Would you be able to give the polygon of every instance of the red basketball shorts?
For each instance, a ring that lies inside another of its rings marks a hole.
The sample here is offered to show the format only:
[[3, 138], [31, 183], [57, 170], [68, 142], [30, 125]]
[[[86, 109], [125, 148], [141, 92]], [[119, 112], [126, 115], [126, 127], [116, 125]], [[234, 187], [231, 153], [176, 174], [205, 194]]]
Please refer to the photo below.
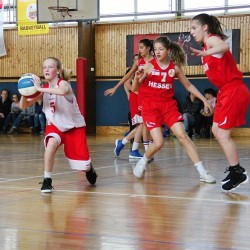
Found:
[[86, 127], [74, 128], [68, 131], [64, 132], [59, 131], [54, 125], [47, 125], [46, 130], [44, 142], [46, 148], [49, 138], [52, 137], [56, 139], [58, 143], [58, 147], [62, 144], [64, 144], [64, 149], [65, 155], [67, 158], [69, 162], [71, 168], [75, 170], [87, 170], [89, 169], [89, 165], [91, 161], [87, 144], [86, 135]]
[[243, 125], [246, 123], [246, 116], [248, 109], [250, 101], [250, 97], [249, 92], [246, 85], [241, 82], [237, 84], [231, 85], [231, 86], [223, 89], [223, 88], [219, 91], [217, 97], [217, 101], [214, 113], [213, 121], [217, 123], [219, 128], [225, 129], [229, 129]]
[[133, 92], [131, 92], [129, 96], [130, 111], [131, 115], [131, 119], [132, 125], [134, 125], [138, 124], [143, 123], [142, 119], [141, 112], [139, 109], [138, 100], [138, 95]]
[[170, 128], [177, 122], [183, 121], [183, 118], [181, 114], [178, 110], [177, 104], [176, 100], [172, 99], [164, 99], [160, 101], [143, 99], [142, 104], [142, 114], [143, 120], [148, 130], [162, 126], [162, 124], [166, 124], [167, 127]]

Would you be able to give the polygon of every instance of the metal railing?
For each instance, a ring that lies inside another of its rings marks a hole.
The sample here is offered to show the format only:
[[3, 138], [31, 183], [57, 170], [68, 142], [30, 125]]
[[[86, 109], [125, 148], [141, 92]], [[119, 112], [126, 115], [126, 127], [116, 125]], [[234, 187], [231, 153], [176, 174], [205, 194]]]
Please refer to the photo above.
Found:
[[[226, 5], [218, 7], [213, 7], [213, 6], [205, 8], [185, 9], [183, 7], [180, 3], [183, 1], [177, 1], [176, 5], [171, 3], [176, 1], [170, 0], [169, 3], [169, 10], [162, 11], [142, 12], [137, 11], [128, 13], [120, 13], [100, 14], [100, 21], [110, 20], [111, 23], [113, 18], [116, 21], [120, 21], [124, 20], [124, 18], [128, 17], [133, 20], [143, 17], [145, 18], [154, 16], [154, 19], [158, 17], [163, 18], [163, 17], [167, 19], [168, 17], [172, 19], [174, 16], [179, 17], [188, 15], [190, 13], [205, 12], [209, 11], [211, 14], [211, 11], [221, 11], [220, 15], [228, 15], [230, 10], [234, 10], [235, 15], [238, 11], [242, 14], [246, 9], [245, 13], [250, 13], [250, 4], [244, 5]], [[4, 0], [4, 26], [11, 24], [17, 24], [17, 0]]]

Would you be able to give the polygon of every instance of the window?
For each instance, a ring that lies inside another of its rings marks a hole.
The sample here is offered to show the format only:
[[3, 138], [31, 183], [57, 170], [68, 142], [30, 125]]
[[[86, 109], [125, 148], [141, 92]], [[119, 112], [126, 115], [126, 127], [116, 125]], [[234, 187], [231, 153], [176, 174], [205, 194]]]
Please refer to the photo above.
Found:
[[[204, 12], [211, 14], [219, 15], [243, 13], [250, 13], [250, 0], [211, 0], [207, 2], [205, 1], [177, 0], [105, 0], [99, 0], [100, 6], [100, 22], [105, 21], [128, 21], [137, 20], [168, 19], [177, 16], [177, 13], [183, 16], [193, 16], [199, 13]], [[4, 26], [6, 27], [7, 24], [16, 24], [16, 8], [17, 0], [3, 0], [4, 4]], [[180, 2], [180, 6], [176, 5]]]
[[16, 0], [3, 0], [4, 5], [3, 18], [4, 24], [11, 23], [16, 23]]
[[124, 6], [124, 0], [100, 0], [100, 14], [101, 16], [100, 21], [119, 20], [130, 20], [150, 18], [150, 19], [163, 17], [166, 18], [170, 16], [176, 16], [172, 12], [175, 6], [175, 0], [127, 0]]
[[[211, 0], [207, 2], [205, 1], [196, 1], [184, 0], [184, 3], [181, 9], [181, 11], [183, 16], [192, 16], [196, 15], [200, 13], [215, 14], [223, 14], [224, 12], [224, 8], [225, 0]], [[220, 8], [219, 10], [217, 9]]]
[[[139, 14], [137, 17], [137, 19], [145, 19], [165, 18], [174, 17], [176, 14], [173, 12], [177, 9], [175, 8], [176, 6], [175, 1], [171, 0], [137, 0], [137, 13]], [[144, 15], [141, 13], [146, 13], [151, 15]]]
[[134, 7], [134, 0], [126, 0], [126, 3], [124, 3], [124, 0], [100, 0], [100, 10], [101, 20], [107, 21], [110, 20], [110, 19], [115, 21], [116, 19], [121, 20], [128, 19], [126, 20], [133, 19], [133, 16], [131, 17], [128, 16], [129, 13], [133, 13], [135, 8]]
[[[228, 5], [231, 6], [235, 7], [227, 11], [227, 13], [249, 13], [250, 11], [250, 1], [248, 0], [228, 0]], [[239, 6], [244, 6], [244, 8], [239, 8]]]

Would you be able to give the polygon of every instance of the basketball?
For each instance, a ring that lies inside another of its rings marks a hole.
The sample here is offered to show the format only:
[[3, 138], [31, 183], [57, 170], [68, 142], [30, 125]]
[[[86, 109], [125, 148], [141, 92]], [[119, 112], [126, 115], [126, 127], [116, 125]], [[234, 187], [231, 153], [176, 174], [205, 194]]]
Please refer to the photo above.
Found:
[[18, 81], [18, 85], [17, 87], [20, 94], [24, 96], [29, 98], [33, 98], [39, 95], [41, 93], [39, 92], [38, 92], [34, 85], [32, 75], [35, 75], [31, 73], [26, 73], [28, 74], [23, 74]]

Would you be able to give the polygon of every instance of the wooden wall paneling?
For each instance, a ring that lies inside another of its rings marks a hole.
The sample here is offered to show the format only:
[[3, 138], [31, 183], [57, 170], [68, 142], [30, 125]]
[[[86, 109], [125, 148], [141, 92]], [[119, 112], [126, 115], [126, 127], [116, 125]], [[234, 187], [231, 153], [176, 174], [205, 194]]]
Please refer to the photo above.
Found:
[[[18, 36], [16, 29], [4, 30], [5, 42], [8, 55], [1, 58], [0, 76], [17, 78], [23, 73], [32, 71], [36, 74], [41, 75], [41, 63], [44, 58], [48, 56], [55, 56], [59, 58], [66, 67], [71, 67], [75, 72], [75, 61], [78, 55], [77, 27], [67, 27], [55, 28], [51, 27], [48, 35]], [[167, 20], [143, 22], [118, 23], [114, 24], [95, 24], [96, 33], [95, 31], [96, 46], [95, 50], [96, 56], [96, 77], [108, 76], [113, 77], [119, 77], [124, 74], [126, 67], [126, 36], [129, 34], [136, 34], [159, 33], [186, 32], [190, 30], [190, 19], [180, 19], [176, 20]], [[249, 21], [250, 15], [244, 15], [240, 16], [231, 16], [219, 17], [220, 21], [229, 29], [241, 29], [241, 34], [240, 49], [241, 47], [239, 69], [245, 72], [250, 72], [249, 54], [250, 50], [249, 36], [250, 30]], [[185, 67], [185, 73], [188, 75], [197, 75], [204, 74], [202, 67], [199, 66]]]
[[240, 56], [241, 60], [240, 69], [244, 72], [246, 72], [248, 70], [250, 63], [250, 58], [249, 60], [250, 54], [250, 45], [249, 47], [250, 41], [250, 25], [249, 27], [250, 18], [249, 16], [245, 16], [247, 17], [241, 18], [240, 22], [247, 24], [244, 27], [244, 32], [241, 32], [240, 36], [241, 41], [241, 45]]
[[[100, 62], [102, 57], [102, 53], [104, 49], [103, 41], [104, 37], [103, 39], [104, 34], [103, 29], [105, 27], [101, 27], [99, 30], [99, 33], [97, 37], [95, 34], [95, 69], [96, 75], [98, 71], [100, 75], [101, 69], [101, 63], [98, 62]], [[95, 31], [97, 28], [97, 26], [95, 26]]]
[[[249, 26], [250, 20], [250, 16], [247, 16], [245, 22], [246, 20], [246, 33], [245, 31], [246, 35], [245, 33], [246, 37], [246, 41], [245, 39], [246, 43], [244, 44], [249, 45], [250, 45], [250, 24]], [[248, 69], [247, 68], [247, 66], [250, 67], [250, 46], [246, 46], [245, 49], [246, 58], [245, 63], [245, 69]], [[244, 70], [246, 71], [247, 71], [247, 70]]]
[[[115, 32], [119, 42], [116, 47], [114, 47], [109, 43], [105, 50], [107, 54], [97, 60], [97, 65], [96, 77], [106, 76], [122, 76], [125, 68], [126, 54], [124, 51], [126, 50], [126, 35], [137, 34], [164, 33], [182, 32], [186, 32], [190, 31], [190, 19], [179, 19], [177, 20], [156, 21], [142, 22], [136, 22], [113, 24], [96, 24], [96, 41], [100, 41], [100, 37], [104, 35], [103, 32], [112, 32], [112, 38]], [[245, 15], [241, 16], [233, 16], [219, 17], [219, 20], [224, 24], [227, 29], [241, 29], [241, 39], [240, 44], [241, 52], [240, 56], [241, 60], [239, 67], [243, 72], [250, 72], [249, 53], [250, 46], [249, 39], [249, 33], [250, 29], [249, 22], [249, 15]], [[200, 66], [185, 67], [185, 73], [188, 75], [199, 75], [204, 74], [203, 68]], [[119, 59], [113, 58], [113, 60], [108, 59], [104, 61], [103, 58], [107, 58], [107, 56], [113, 56], [117, 54]], [[96, 55], [100, 54], [98, 50], [101, 46], [99, 43], [96, 49]], [[112, 66], [107, 72], [100, 69], [107, 67]], [[103, 47], [107, 46], [107, 42], [103, 41]], [[114, 50], [117, 52], [115, 54], [110, 50]]]
[[250, 57], [249, 50], [250, 46], [249, 39], [249, 31], [250, 33], [249, 24], [249, 16], [243, 16], [238, 19], [238, 25], [241, 25], [240, 38], [240, 63], [238, 66], [241, 71], [245, 72], [249, 72], [250, 65], [249, 62], [249, 55]]
[[18, 78], [21, 74], [25, 73], [30, 72], [40, 75], [42, 74], [41, 68], [41, 64], [44, 58], [50, 56], [54, 56], [59, 58], [65, 66], [71, 68], [75, 71], [75, 61], [78, 54], [77, 31], [77, 27], [65, 27], [61, 28], [50, 28], [49, 34], [44, 35], [40, 35], [18, 36], [17, 29], [4, 30], [5, 44], [7, 51], [7, 55], [1, 58], [1, 62], [0, 75], [3, 79], [4, 77], [13, 78]]

